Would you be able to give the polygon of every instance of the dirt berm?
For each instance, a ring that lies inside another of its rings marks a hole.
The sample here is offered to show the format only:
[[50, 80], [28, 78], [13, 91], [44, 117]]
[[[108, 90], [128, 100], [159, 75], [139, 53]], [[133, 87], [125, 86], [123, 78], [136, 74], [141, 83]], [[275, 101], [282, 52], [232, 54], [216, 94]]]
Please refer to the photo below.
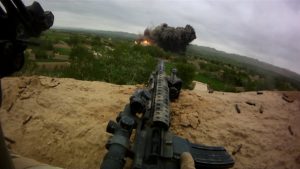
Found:
[[[138, 86], [117, 85], [101, 82], [94, 82], [33, 76], [35, 77], [7, 78], [2, 80], [4, 96], [3, 105], [0, 112], [0, 117], [6, 137], [16, 141], [8, 145], [18, 154], [38, 160], [42, 162], [70, 169], [98, 169], [106, 151], [104, 147], [109, 135], [105, 132], [107, 121], [115, 119], [116, 115], [120, 112], [128, 101], [130, 96]], [[171, 130], [175, 133], [188, 139], [192, 142], [210, 145], [224, 146], [233, 156], [236, 162], [234, 169], [300, 169], [300, 92], [273, 92], [265, 91], [261, 94], [256, 92], [234, 93], [217, 92], [211, 93], [199, 90], [184, 90], [177, 101], [171, 104], [172, 125]]]

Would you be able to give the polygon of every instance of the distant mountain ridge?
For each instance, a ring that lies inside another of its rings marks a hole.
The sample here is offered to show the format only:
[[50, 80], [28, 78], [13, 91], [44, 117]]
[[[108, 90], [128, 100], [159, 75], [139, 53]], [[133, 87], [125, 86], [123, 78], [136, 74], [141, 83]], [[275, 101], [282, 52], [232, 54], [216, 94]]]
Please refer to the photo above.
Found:
[[207, 47], [195, 45], [189, 45], [187, 52], [190, 54], [197, 54], [207, 59], [218, 60], [220, 60], [226, 63], [232, 63], [236, 64], [240, 66], [251, 65], [255, 71], [255, 67], [260, 69], [263, 73], [270, 74], [271, 72], [289, 78], [293, 79], [299, 82], [300, 84], [300, 75], [290, 70], [283, 68], [264, 62], [260, 61], [260, 60], [236, 54], [227, 53], [223, 51], [220, 51], [210, 47]]
[[137, 39], [138, 37], [138, 35], [133, 33], [124, 32], [120, 31], [114, 31], [100, 30], [96, 30], [80, 28], [74, 28], [60, 27], [56, 27], [52, 29], [62, 31], [69, 32], [73, 32], [88, 33], [92, 34], [99, 35], [106, 37], [116, 38], [129, 39]]

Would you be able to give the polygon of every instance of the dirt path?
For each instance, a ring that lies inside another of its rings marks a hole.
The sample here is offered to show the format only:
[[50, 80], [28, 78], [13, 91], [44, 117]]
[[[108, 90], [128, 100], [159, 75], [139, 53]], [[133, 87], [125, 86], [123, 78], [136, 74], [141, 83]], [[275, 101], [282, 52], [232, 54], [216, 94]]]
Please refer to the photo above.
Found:
[[[4, 98], [3, 106], [0, 111], [0, 117], [6, 136], [17, 142], [10, 145], [14, 151], [24, 156], [33, 158], [46, 163], [62, 167], [76, 169], [98, 168], [106, 150], [104, 147], [109, 135], [105, 133], [107, 122], [114, 119], [128, 101], [130, 96], [137, 87], [133, 86], [122, 86], [99, 82], [90, 82], [71, 79], [63, 79], [43, 77], [26, 77], [22, 78], [3, 78]], [[179, 100], [172, 104], [172, 125], [171, 130], [193, 142], [211, 145], [218, 145], [225, 146], [230, 152], [236, 151], [241, 146], [240, 151], [234, 155], [236, 162], [235, 169], [280, 169], [284, 168], [295, 169], [300, 168], [300, 100], [295, 100], [291, 103], [284, 101], [280, 92], [265, 92], [261, 95], [257, 95], [256, 92], [237, 93], [229, 93], [215, 92], [210, 94], [205, 91], [198, 91], [183, 91]], [[300, 98], [300, 92], [285, 92], [294, 99]], [[235, 104], [240, 108], [240, 113], [236, 113]], [[246, 102], [255, 103], [255, 106], [247, 104]]]

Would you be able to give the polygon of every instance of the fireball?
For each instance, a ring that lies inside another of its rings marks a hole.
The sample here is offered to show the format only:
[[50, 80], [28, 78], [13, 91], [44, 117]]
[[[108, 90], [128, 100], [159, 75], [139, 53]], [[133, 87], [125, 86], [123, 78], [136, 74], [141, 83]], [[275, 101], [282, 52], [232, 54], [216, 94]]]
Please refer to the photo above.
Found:
[[139, 45], [146, 46], [153, 45], [153, 41], [150, 40], [150, 39], [143, 37], [140, 38], [134, 41], [134, 43]]
[[143, 41], [142, 40], [140, 44], [144, 46], [148, 46], [152, 44], [151, 43], [149, 40], [145, 39]]

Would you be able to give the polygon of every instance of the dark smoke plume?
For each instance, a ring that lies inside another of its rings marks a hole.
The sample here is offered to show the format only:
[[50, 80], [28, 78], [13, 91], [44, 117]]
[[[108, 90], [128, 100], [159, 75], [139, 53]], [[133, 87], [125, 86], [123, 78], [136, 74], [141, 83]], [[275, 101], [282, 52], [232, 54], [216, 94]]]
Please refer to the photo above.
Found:
[[153, 29], [147, 28], [144, 32], [144, 37], [149, 39], [160, 47], [167, 51], [178, 52], [185, 52], [186, 48], [190, 42], [196, 39], [196, 34], [192, 26], [188, 25], [184, 27], [178, 27], [174, 28], [169, 26], [165, 23], [158, 26]]

